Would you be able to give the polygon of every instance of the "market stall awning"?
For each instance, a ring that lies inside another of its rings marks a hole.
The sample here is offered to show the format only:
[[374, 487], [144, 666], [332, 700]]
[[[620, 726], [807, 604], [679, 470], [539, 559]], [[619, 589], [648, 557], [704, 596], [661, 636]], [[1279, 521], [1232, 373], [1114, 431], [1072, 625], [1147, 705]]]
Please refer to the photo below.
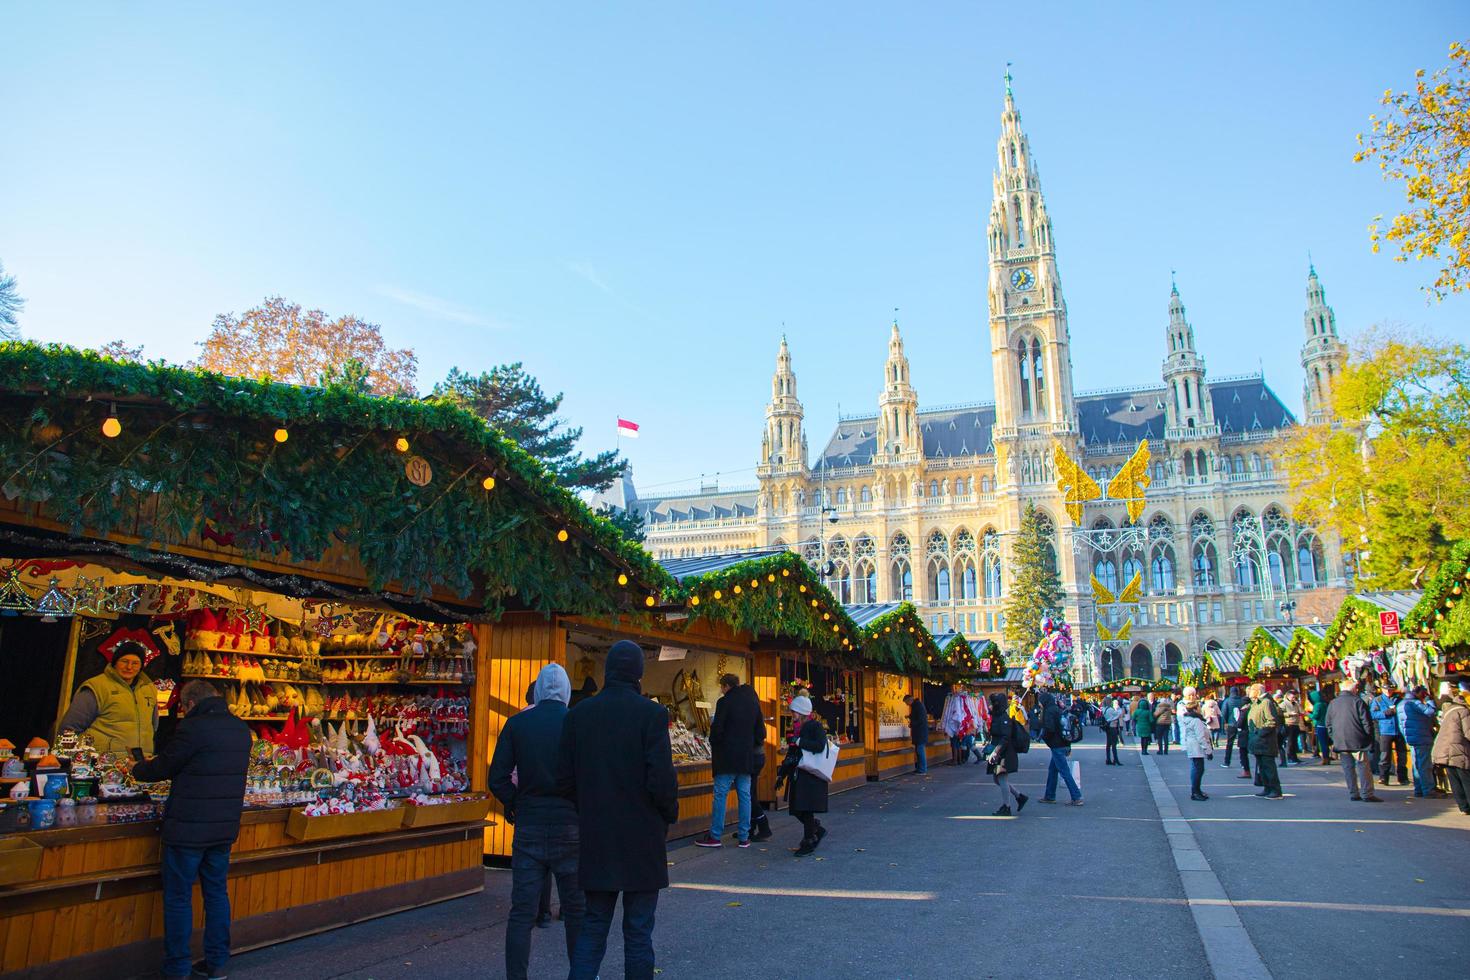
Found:
[[[1324, 635], [1320, 648], [1304, 658], [1303, 666], [1310, 671], [1360, 652], [1386, 648], [1409, 629], [1406, 622], [1423, 596], [1422, 592], [1405, 590], [1383, 591], [1374, 590], [1346, 597]], [[1397, 632], [1384, 634], [1380, 614], [1386, 611], [1398, 613], [1400, 620]]]
[[925, 626], [922, 618], [910, 602], [855, 604], [844, 607], [847, 614], [860, 629], [864, 638], [862, 653], [864, 660], [884, 669], [928, 673], [942, 660], [941, 648]]
[[1408, 616], [1423, 597], [1423, 590], [1372, 590], [1358, 593], [1358, 598], [1377, 606], [1385, 610], [1396, 612], [1402, 617]]
[[659, 559], [659, 563], [675, 580], [682, 582], [688, 579], [723, 571], [744, 563], [787, 553], [789, 549], [779, 548], [766, 548], [727, 552], [722, 554], [680, 558], [669, 558]]
[[1218, 672], [1223, 675], [1244, 674], [1244, 666], [1245, 650], [1213, 650], [1205, 654], [1211, 661]]
[[894, 613], [902, 607], [903, 603], [892, 602], [885, 603], [851, 604], [843, 607], [857, 626], [865, 628], [876, 619]]
[[1444, 652], [1455, 673], [1465, 670], [1470, 649], [1470, 612], [1463, 601], [1464, 593], [1470, 586], [1470, 541], [1461, 541], [1452, 547], [1450, 555], [1431, 576], [1418, 603], [1404, 621], [1405, 632], [1431, 640]]

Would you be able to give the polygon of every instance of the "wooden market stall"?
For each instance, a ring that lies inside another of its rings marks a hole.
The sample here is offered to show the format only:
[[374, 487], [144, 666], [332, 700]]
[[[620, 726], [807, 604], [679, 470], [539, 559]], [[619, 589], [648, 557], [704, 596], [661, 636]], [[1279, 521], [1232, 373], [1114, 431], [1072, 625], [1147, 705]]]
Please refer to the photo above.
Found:
[[[236, 949], [249, 948], [481, 890], [491, 651], [499, 642], [493, 614], [507, 607], [610, 611], [668, 583], [660, 569], [476, 418], [449, 406], [368, 397], [346, 389], [307, 389], [113, 361], [90, 354], [16, 344], [0, 346], [0, 463], [9, 475], [0, 513], [0, 664], [12, 680], [0, 693], [0, 735], [13, 744], [46, 743], [46, 759], [4, 760], [5, 785], [32, 798], [0, 806], [0, 971], [24, 976], [133, 975], [157, 968], [162, 942], [158, 812], [168, 787], [133, 784], [125, 752], [94, 752], [89, 738], [58, 735], [58, 720], [83, 680], [106, 667], [109, 645], [122, 637], [143, 642], [157, 697], [160, 744], [174, 725], [172, 692], [190, 679], [210, 679], [257, 736], [229, 882]], [[354, 812], [312, 815], [350, 803]]]
[[[931, 665], [943, 655], [910, 602], [851, 605], [845, 609], [862, 633], [861, 656], [863, 663], [864, 716], [863, 739], [866, 755], [866, 772], [868, 780], [883, 780], [914, 770], [914, 748], [911, 740], [905, 696], [924, 697], [923, 683], [933, 674]], [[947, 738], [938, 729], [937, 719], [931, 718], [930, 742], [925, 751], [931, 762], [948, 756]]]
[[1403, 629], [1406, 635], [1428, 646], [1429, 650], [1420, 650], [1426, 654], [1431, 672], [1442, 681], [1460, 681], [1470, 675], [1470, 609], [1464, 601], [1465, 591], [1470, 588], [1470, 541], [1463, 541], [1454, 545], [1449, 556], [1428, 580], [1421, 596], [1403, 620]]
[[[515, 617], [491, 639], [497, 679], [491, 683], [490, 752], [505, 718], [519, 709], [524, 686], [546, 662], [560, 663], [570, 671], [575, 701], [600, 689], [607, 649], [620, 638], [638, 642], [646, 654], [643, 692], [668, 707], [680, 791], [679, 820], [669, 830], [671, 840], [707, 830], [714, 800], [708, 737], [722, 674], [732, 673], [755, 688], [767, 722], [766, 762], [755, 785], [756, 798], [775, 806], [774, 775], [784, 752], [783, 735], [790, 723], [785, 707], [798, 686], [791, 683], [799, 674], [834, 737], [845, 738], [857, 693], [852, 676], [859, 632], [801, 557], [781, 548], [663, 561], [670, 583], [642, 613], [599, 617]], [[844, 745], [832, 789], [846, 789], [865, 780], [860, 752]], [[486, 835], [486, 856], [500, 862], [510, 855], [513, 828], [497, 826]], [[727, 800], [727, 826], [737, 805], [733, 792]]]

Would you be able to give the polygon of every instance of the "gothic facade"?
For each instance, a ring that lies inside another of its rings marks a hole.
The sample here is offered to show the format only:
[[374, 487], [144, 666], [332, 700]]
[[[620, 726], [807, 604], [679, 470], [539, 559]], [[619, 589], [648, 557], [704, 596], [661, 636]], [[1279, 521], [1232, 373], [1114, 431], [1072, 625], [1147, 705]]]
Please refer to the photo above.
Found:
[[[1160, 317], [1162, 372], [1157, 383], [1089, 393], [1074, 390], [1068, 319], [1050, 215], [1007, 77], [987, 235], [989, 335], [995, 402], [921, 409], [898, 324], [893, 324], [875, 412], [843, 417], [815, 460], [809, 457], [791, 350], [781, 339], [761, 443], [757, 488], [639, 500], [626, 480], [623, 501], [644, 515], [648, 547], [661, 558], [770, 546], [789, 547], [830, 570], [829, 584], [845, 603], [913, 600], [936, 633], [958, 630], [971, 639], [1002, 637], [1008, 547], [1028, 503], [1046, 513], [1070, 622], [1077, 623], [1089, 655], [1079, 658], [1084, 682], [1116, 676], [1160, 676], [1208, 648], [1238, 649], [1256, 625], [1310, 620], [1312, 609], [1346, 587], [1350, 574], [1338, 545], [1293, 520], [1275, 441], [1282, 429], [1300, 423], [1260, 376], [1210, 378], [1176, 287]], [[1073, 527], [1056, 486], [1052, 446], [1057, 442], [1103, 487], [1146, 438], [1153, 456], [1145, 514], [1134, 524], [1120, 503], [1105, 499], [1086, 504], [1082, 526]], [[1314, 268], [1308, 273], [1302, 362], [1304, 422], [1319, 425], [1329, 414], [1328, 391], [1347, 354]], [[1136, 607], [1098, 609], [1092, 579], [1114, 594], [1140, 575], [1144, 594]], [[1133, 620], [1127, 640], [1113, 639], [1127, 614]]]

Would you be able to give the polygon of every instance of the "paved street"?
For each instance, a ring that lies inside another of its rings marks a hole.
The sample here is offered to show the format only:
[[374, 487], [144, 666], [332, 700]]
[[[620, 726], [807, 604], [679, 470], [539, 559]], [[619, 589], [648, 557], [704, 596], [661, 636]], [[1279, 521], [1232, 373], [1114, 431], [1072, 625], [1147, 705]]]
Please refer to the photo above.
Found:
[[[1445, 800], [1411, 801], [1406, 788], [1380, 789], [1384, 805], [1348, 802], [1337, 766], [1284, 769], [1285, 801], [1256, 800], [1251, 784], [1212, 762], [1206, 776], [1207, 803], [1189, 802], [1187, 759], [1178, 751], [1146, 768], [1130, 746], [1123, 768], [1104, 767], [1095, 729], [1073, 753], [1082, 763], [1086, 804], [1082, 809], [1039, 804], [1045, 755], [1025, 755], [1018, 784], [1034, 799], [1019, 818], [991, 818], [996, 790], [979, 767], [945, 767], [835, 796], [829, 836], [813, 858], [792, 859], [799, 826], [783, 814], [774, 818], [778, 836], [765, 847], [706, 851], [685, 845], [670, 852], [674, 887], [661, 898], [656, 944], [664, 977], [1101, 977], [1274, 977], [1289, 980], [1365, 975], [1377, 978], [1464, 976], [1470, 959], [1470, 821]], [[500, 977], [509, 873], [488, 870], [484, 894], [250, 953], [234, 960], [232, 976], [246, 980], [293, 975], [364, 978]], [[565, 976], [565, 957], [559, 930], [536, 931], [532, 976]], [[623, 976], [616, 925], [602, 976]]]

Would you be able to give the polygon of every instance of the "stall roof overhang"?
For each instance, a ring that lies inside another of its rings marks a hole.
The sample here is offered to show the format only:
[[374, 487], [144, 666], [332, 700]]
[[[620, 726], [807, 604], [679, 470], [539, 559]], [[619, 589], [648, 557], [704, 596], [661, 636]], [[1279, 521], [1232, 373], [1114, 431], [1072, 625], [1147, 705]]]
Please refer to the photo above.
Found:
[[847, 605], [843, 607], [849, 616], [858, 627], [866, 629], [869, 624], [884, 616], [895, 612], [900, 609], [903, 603], [875, 603]]
[[[369, 586], [423, 596], [446, 586], [463, 596], [482, 586], [485, 607], [602, 613], [641, 602], [674, 583], [645, 551], [558, 483], [539, 461], [472, 413], [440, 399], [377, 397], [343, 384], [312, 387], [233, 377], [158, 363], [136, 364], [66, 347], [14, 342], [0, 344], [0, 405], [13, 424], [0, 432], [0, 456], [8, 465], [7, 494], [34, 506], [77, 539], [132, 533], [163, 547], [191, 542], [208, 530], [229, 532], [249, 555], [288, 553], [306, 562], [339, 545], [358, 559]], [[108, 418], [119, 419], [119, 431], [103, 431]], [[427, 462], [410, 474], [406, 461]], [[95, 493], [110, 480], [112, 495]]]
[[1384, 610], [1398, 613], [1401, 619], [1408, 616], [1423, 597], [1423, 590], [1373, 590], [1358, 593], [1357, 597]]
[[659, 560], [659, 564], [677, 581], [683, 583], [685, 580], [723, 571], [746, 562], [779, 555], [788, 552], [783, 548], [768, 548], [729, 552], [721, 554], [683, 558], [667, 558]]

